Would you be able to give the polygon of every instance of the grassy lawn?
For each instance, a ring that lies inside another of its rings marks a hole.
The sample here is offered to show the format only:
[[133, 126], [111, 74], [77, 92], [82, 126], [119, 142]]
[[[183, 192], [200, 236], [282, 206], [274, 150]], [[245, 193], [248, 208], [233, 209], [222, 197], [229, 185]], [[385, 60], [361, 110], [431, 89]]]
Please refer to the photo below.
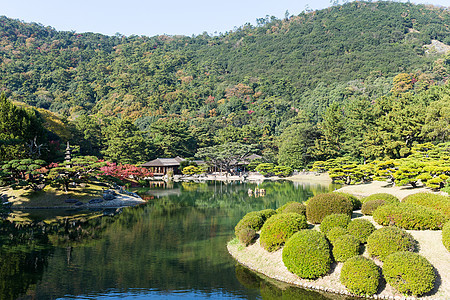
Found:
[[106, 188], [94, 183], [90, 183], [83, 187], [78, 186], [76, 187], [71, 187], [67, 193], [63, 190], [54, 188], [50, 186], [46, 186], [43, 190], [37, 192], [30, 189], [22, 189], [14, 190], [10, 188], [1, 188], [0, 193], [9, 195], [9, 201], [13, 203], [12, 208], [17, 207], [31, 208], [42, 207], [73, 207], [73, 204], [69, 203], [65, 203], [65, 200], [70, 199], [75, 199], [82, 202], [86, 202], [94, 198], [102, 197], [102, 190]]

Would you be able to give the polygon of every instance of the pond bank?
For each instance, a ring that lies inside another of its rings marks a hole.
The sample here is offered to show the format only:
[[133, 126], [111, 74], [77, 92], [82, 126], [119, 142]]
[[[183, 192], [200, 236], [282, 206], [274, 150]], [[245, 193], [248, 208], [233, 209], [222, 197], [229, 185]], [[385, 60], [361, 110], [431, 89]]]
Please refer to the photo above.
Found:
[[85, 187], [79, 187], [71, 189], [68, 193], [48, 187], [41, 191], [35, 192], [27, 190], [14, 190], [10, 188], [4, 188], [0, 190], [3, 195], [6, 195], [8, 205], [12, 210], [21, 209], [68, 209], [91, 208], [116, 208], [139, 205], [147, 202], [137, 195], [126, 191], [117, 189], [111, 192], [114, 196], [106, 197], [104, 193], [108, 191], [102, 186], [91, 184]]
[[422, 192], [433, 193], [448, 195], [447, 193], [443, 192], [434, 192], [429, 187], [421, 186], [414, 188], [411, 186], [394, 186], [390, 183], [379, 181], [374, 181], [364, 184], [352, 185], [344, 186], [337, 191], [341, 192], [353, 194], [359, 198], [365, 197], [375, 193], [388, 193], [393, 195], [400, 199], [400, 200], [411, 194]]
[[[227, 244], [228, 252], [241, 264], [252, 270], [274, 279], [297, 286], [345, 295], [351, 295], [341, 283], [339, 279], [342, 263], [334, 263], [330, 271], [327, 275], [316, 280], [305, 280], [289, 272], [282, 262], [282, 249], [269, 253], [260, 246], [259, 239], [252, 245], [244, 247], [236, 238]], [[431, 292], [424, 296], [416, 298], [410, 296], [406, 297], [398, 293], [388, 284], [381, 284], [380, 292], [372, 297], [378, 299], [450, 299], [450, 254], [442, 244], [442, 231], [420, 230], [407, 230], [419, 244], [419, 249], [418, 253], [425, 257], [435, 268], [437, 275], [435, 287]], [[376, 193], [390, 193], [402, 199], [408, 195], [419, 192], [432, 192], [430, 189], [422, 187], [418, 188], [400, 187], [393, 187], [384, 182], [375, 181], [368, 184], [346, 186], [336, 191], [349, 193], [361, 198]], [[355, 211], [353, 218], [363, 218], [369, 220], [378, 228], [382, 227], [375, 222], [371, 216], [363, 216], [359, 211]], [[364, 248], [363, 256], [370, 257]], [[320, 230], [319, 226], [315, 225], [312, 230]], [[309, 175], [303, 175], [302, 179], [306, 180]], [[381, 266], [381, 262], [375, 260], [376, 263]]]
[[[302, 279], [288, 271], [282, 260], [282, 249], [276, 251], [271, 253], [262, 248], [259, 243], [259, 239], [252, 245], [244, 247], [236, 238], [227, 244], [228, 252], [241, 264], [252, 270], [262, 274], [270, 278], [291, 284], [295, 286], [346, 295], [351, 295], [340, 282], [339, 276], [343, 263], [334, 263], [330, 271], [327, 275], [315, 280], [310, 280]], [[428, 230], [424, 231], [412, 230], [406, 230], [411, 233], [420, 246], [419, 254], [423, 255], [435, 268], [438, 275], [435, 287], [430, 293], [425, 296], [416, 298], [411, 296], [407, 297], [397, 293], [389, 284], [381, 285], [381, 291], [372, 297], [376, 299], [407, 299], [437, 299], [441, 300], [450, 299], [450, 258], [450, 254], [443, 245], [441, 241], [442, 237], [442, 231], [434, 231]], [[363, 218], [370, 220], [380, 228], [380, 226], [374, 222], [372, 217], [364, 216]], [[369, 257], [368, 251], [364, 249], [363, 256]], [[382, 266], [381, 262], [375, 260], [378, 266]], [[319, 230], [318, 226], [314, 226], [313, 230]], [[355, 215], [360, 215], [357, 211]]]
[[329, 173], [304, 172], [288, 177], [271, 176], [269, 177], [264, 176], [257, 172], [249, 172], [248, 174], [242, 175], [231, 175], [227, 176], [223, 174], [217, 174], [195, 175], [188, 176], [186, 175], [175, 175], [174, 181], [240, 181], [261, 182], [265, 180], [275, 181], [278, 180], [286, 180], [302, 182], [306, 181], [310, 182], [328, 184], [332, 183], [332, 181], [328, 174]]

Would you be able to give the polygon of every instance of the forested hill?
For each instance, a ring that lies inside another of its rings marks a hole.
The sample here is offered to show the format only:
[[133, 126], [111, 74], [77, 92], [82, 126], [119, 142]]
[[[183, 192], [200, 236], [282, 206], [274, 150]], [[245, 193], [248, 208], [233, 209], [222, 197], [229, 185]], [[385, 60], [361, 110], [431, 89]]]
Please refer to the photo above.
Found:
[[[42, 148], [49, 162], [60, 157], [59, 145], [68, 141], [79, 147], [80, 154], [97, 156], [116, 162], [142, 162], [158, 157], [193, 157], [199, 149], [229, 143], [257, 145], [257, 151], [267, 161], [300, 169], [314, 162], [346, 155], [357, 161], [404, 157], [410, 154], [415, 144], [448, 142], [450, 138], [449, 89], [450, 53], [445, 54], [428, 45], [439, 45], [443, 50], [450, 45], [450, 11], [444, 8], [406, 3], [384, 2], [352, 2], [341, 6], [289, 16], [282, 20], [271, 17], [257, 19], [257, 27], [247, 24], [228, 32], [213, 36], [206, 34], [193, 37], [179, 36], [108, 36], [91, 33], [60, 32], [48, 27], [0, 17], [0, 88], [6, 93], [0, 97], [0, 161], [35, 155], [34, 146]], [[24, 110], [16, 108], [17, 101], [26, 103]], [[44, 124], [45, 130], [32, 124]], [[47, 109], [60, 115], [51, 114], [42, 109]], [[41, 108], [34, 112], [29, 106]]]
[[[90, 33], [60, 32], [51, 28], [1, 17], [0, 22], [1, 86], [11, 98], [69, 116], [87, 113], [121, 114], [134, 117], [187, 113], [190, 117], [227, 115], [250, 109], [256, 111], [267, 102], [274, 102], [290, 107], [305, 109], [312, 117], [319, 118], [329, 103], [343, 100], [351, 94], [362, 93], [375, 98], [390, 90], [393, 76], [404, 72], [419, 75], [432, 72], [436, 56], [425, 56], [423, 47], [434, 39], [450, 45], [450, 14], [448, 10], [429, 6], [386, 2], [369, 3], [355, 2], [289, 17], [282, 20], [271, 18], [258, 19], [258, 26], [245, 25], [218, 36], [201, 35], [196, 37], [174, 36], [108, 36]], [[439, 81], [443, 78], [434, 76], [432, 80]], [[249, 102], [257, 106], [251, 108]]]

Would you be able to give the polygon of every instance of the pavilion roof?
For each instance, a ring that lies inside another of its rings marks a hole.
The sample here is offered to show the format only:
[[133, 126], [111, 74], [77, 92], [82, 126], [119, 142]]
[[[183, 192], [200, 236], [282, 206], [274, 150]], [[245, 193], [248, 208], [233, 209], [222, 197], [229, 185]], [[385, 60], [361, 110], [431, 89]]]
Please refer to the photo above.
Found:
[[144, 167], [169, 167], [180, 166], [180, 162], [186, 160], [178, 156], [174, 158], [158, 158], [151, 161], [145, 163], [140, 166]]

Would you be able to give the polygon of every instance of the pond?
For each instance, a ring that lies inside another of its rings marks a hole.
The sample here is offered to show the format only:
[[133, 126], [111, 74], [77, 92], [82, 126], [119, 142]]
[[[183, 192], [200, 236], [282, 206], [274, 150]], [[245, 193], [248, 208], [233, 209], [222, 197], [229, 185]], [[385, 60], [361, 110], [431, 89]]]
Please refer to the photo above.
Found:
[[72, 217], [51, 218], [54, 222], [42, 221], [40, 212], [32, 212], [32, 222], [22, 223], [4, 221], [0, 229], [0, 299], [123, 299], [174, 298], [273, 299], [282, 297], [296, 299], [345, 299], [340, 296], [299, 289], [261, 276], [237, 264], [226, 250], [226, 243], [234, 237], [234, 227], [243, 215], [251, 211], [278, 207], [289, 201], [303, 201], [315, 194], [334, 190], [335, 186], [326, 186], [294, 183], [287, 181], [261, 183], [258, 187], [267, 190], [264, 197], [249, 197], [247, 189], [255, 189], [257, 184], [212, 182], [208, 183], [176, 183], [169, 186], [137, 190], [147, 200], [147, 204], [114, 212], [72, 212]]

